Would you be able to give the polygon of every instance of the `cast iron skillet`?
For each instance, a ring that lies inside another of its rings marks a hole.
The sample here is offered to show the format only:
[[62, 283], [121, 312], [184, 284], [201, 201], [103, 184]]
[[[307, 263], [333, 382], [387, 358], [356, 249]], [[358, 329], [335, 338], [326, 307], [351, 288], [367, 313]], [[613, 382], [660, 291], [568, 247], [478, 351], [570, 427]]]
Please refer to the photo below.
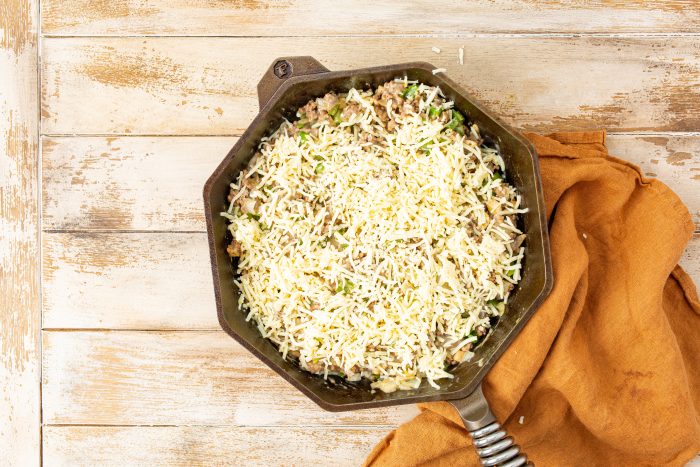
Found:
[[[441, 73], [433, 74], [435, 67], [428, 63], [418, 62], [345, 71], [331, 72], [312, 57], [287, 57], [275, 60], [258, 84], [259, 113], [245, 132], [207, 181], [204, 188], [205, 211], [218, 317], [222, 328], [248, 350], [324, 409], [332, 411], [342, 411], [428, 401], [447, 400], [459, 410], [465, 425], [474, 438], [475, 445], [484, 465], [522, 465], [528, 460], [505, 434], [491, 412], [480, 385], [483, 378], [551, 290], [553, 278], [545, 213], [538, 162], [534, 148], [521, 136], [495, 118], [478, 104], [455, 83]], [[292, 362], [283, 359], [271, 342], [263, 338], [254, 326], [246, 321], [238, 306], [239, 293], [233, 283], [236, 266], [227, 255], [226, 247], [230, 240], [226, 219], [218, 214], [226, 209], [229, 186], [252, 157], [261, 138], [275, 130], [285, 118], [293, 118], [297, 109], [311, 99], [332, 91], [345, 92], [352, 88], [375, 87], [394, 78], [403, 76], [440, 88], [470, 120], [477, 123], [486, 141], [499, 146], [505, 162], [507, 179], [521, 192], [527, 212], [521, 216], [521, 227], [527, 235], [521, 282], [513, 292], [503, 315], [484, 341], [474, 350], [475, 356], [471, 362], [464, 362], [453, 369], [454, 379], [442, 383], [439, 390], [424, 383], [417, 389], [386, 394], [379, 391], [372, 393], [365, 385], [348, 383], [335, 377], [323, 378], [304, 371]]]

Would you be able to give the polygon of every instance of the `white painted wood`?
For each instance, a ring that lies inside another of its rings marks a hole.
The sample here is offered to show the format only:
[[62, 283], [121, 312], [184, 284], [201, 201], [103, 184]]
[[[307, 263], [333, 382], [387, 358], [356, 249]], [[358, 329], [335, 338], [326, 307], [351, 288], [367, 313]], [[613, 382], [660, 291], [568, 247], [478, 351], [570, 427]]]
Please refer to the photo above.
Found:
[[407, 2], [357, 0], [342, 2], [342, 12], [321, 0], [210, 2], [191, 3], [184, 0], [124, 0], [105, 2], [92, 2], [89, 9], [82, 0], [47, 0], [42, 2], [43, 33], [70, 35], [144, 35], [295, 35], [318, 36], [356, 34], [369, 35], [388, 34], [580, 32], [698, 32], [700, 9], [694, 0], [674, 0], [608, 2], [578, 0], [562, 2], [540, 2], [528, 0], [450, 2], [446, 0]]
[[39, 279], [38, 154], [37, 35], [37, 0], [4, 0], [0, 9], [0, 452], [3, 465], [39, 466], [40, 426], [40, 398], [39, 375], [40, 370], [39, 341], [40, 320], [39, 297]]
[[205, 230], [202, 190], [205, 181], [237, 140], [232, 137], [126, 137], [115, 138], [93, 137], [43, 138], [43, 229], [77, 229], [162, 230], [201, 231]]
[[[700, 8], [694, 0], [605, 2], [536, 2], [529, 0], [406, 3], [352, 0], [350, 16], [317, 1], [257, 1], [191, 3], [183, 0], [120, 0], [87, 3], [83, 0], [43, 0], [42, 93], [43, 133], [86, 136], [46, 136], [43, 140], [43, 229], [43, 309], [43, 366], [44, 464], [58, 465], [359, 465], [374, 444], [390, 429], [417, 413], [413, 406], [335, 414], [322, 411], [217, 328], [201, 200], [202, 183], [257, 112], [255, 84], [274, 57], [284, 55], [312, 54], [333, 70], [425, 59], [442, 68], [507, 122], [534, 131], [604, 128], [657, 134], [609, 136], [610, 153], [640, 165], [644, 172], [667, 183], [689, 207], [697, 226], [700, 221], [700, 137], [672, 132], [697, 132], [700, 127], [700, 47], [695, 36], [676, 33], [700, 33]], [[26, 236], [10, 238], [10, 255], [23, 261], [12, 266], [13, 282], [1, 281], [0, 344], [10, 343], [11, 352], [0, 355], [0, 422], [8, 406], [14, 423], [0, 423], [0, 450], [11, 464], [32, 465], [38, 460], [38, 370], [31, 360], [37, 357], [37, 279], [31, 269], [37, 265], [36, 228], [36, 141], [21, 132], [35, 126], [30, 116], [13, 113], [4, 127], [0, 117], [1, 220]], [[18, 36], [26, 52], [36, 45], [31, 20], [28, 27], [0, 24], [0, 42], [10, 55], [0, 55], [0, 78], [32, 75], [35, 57], [16, 52]], [[700, 284], [700, 234], [696, 234], [680, 262]], [[232, 38], [218, 37], [47, 37], [64, 35], [253, 36]], [[3, 158], [3, 134], [9, 145], [20, 158]], [[623, 33], [618, 35], [574, 37], [571, 33]], [[17, 278], [30, 286], [15, 297]], [[465, 65], [458, 64], [458, 47], [465, 46]], [[5, 303], [22, 305], [8, 314]], [[16, 101], [0, 99], [0, 110]], [[30, 3], [10, 0], [11, 8]], [[147, 135], [110, 138], [101, 135]]]
[[[332, 70], [422, 60], [447, 69], [447, 73], [507, 122], [534, 131], [589, 129], [664, 131], [695, 131], [700, 123], [700, 47], [695, 37], [480, 37], [469, 38], [321, 38], [46, 38], [42, 44], [42, 113], [45, 134], [140, 134], [233, 135], [242, 133], [257, 112], [256, 83], [276, 56], [303, 54], [313, 55]], [[457, 49], [465, 46], [465, 65], [458, 64]], [[435, 45], [444, 51], [438, 55], [430, 50]]]
[[134, 233], [130, 234], [44, 233], [43, 238], [43, 329], [58, 328], [159, 329], [220, 329], [216, 316], [211, 272], [206, 235], [202, 233], [188, 234]]
[[46, 424], [187, 425], [301, 426], [318, 425], [347, 426], [395, 426], [417, 414], [415, 406], [406, 406], [338, 413], [324, 411], [261, 362], [222, 331], [160, 332], [103, 331], [81, 332], [45, 331], [43, 336], [43, 419]]
[[376, 443], [386, 435], [386, 429], [378, 427], [358, 428], [334, 427], [269, 427], [261, 428], [208, 426], [156, 427], [113, 427], [49, 426], [45, 428], [44, 463], [47, 467], [100, 466], [104, 467], [141, 466], [217, 466], [228, 465], [251, 466], [359, 466]]

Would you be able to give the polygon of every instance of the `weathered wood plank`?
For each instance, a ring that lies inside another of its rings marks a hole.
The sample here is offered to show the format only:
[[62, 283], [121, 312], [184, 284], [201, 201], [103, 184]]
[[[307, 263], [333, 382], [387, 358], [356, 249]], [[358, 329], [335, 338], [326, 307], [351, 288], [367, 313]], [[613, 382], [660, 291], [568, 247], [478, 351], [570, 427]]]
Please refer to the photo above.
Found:
[[446, 0], [426, 2], [403, 2], [356, 0], [343, 3], [344, 14], [322, 1], [219, 1], [193, 4], [184, 0], [118, 0], [91, 2], [84, 0], [47, 0], [42, 2], [42, 30], [44, 34], [61, 35], [220, 35], [243, 36], [287, 35], [300, 36], [360, 34], [364, 35], [393, 34], [544, 32], [697, 32], [700, 24], [700, 7], [692, 0], [624, 1], [620, 2], [596, 1], [539, 2], [528, 0], [451, 2]]
[[61, 234], [44, 233], [43, 238], [43, 328], [190, 329], [219, 329], [216, 315], [206, 235], [200, 234]]
[[408, 406], [340, 413], [325, 412], [300, 392], [270, 370], [223, 332], [141, 332], [119, 331], [72, 332], [44, 331], [43, 336], [43, 418], [45, 424], [190, 425], [246, 425], [250, 426], [315, 425], [353, 425], [394, 426], [416, 414], [416, 407]]
[[[538, 131], [580, 129], [604, 127], [609, 130], [688, 131], [700, 130], [700, 42], [694, 37], [505, 37], [433, 38], [253, 38], [50, 38], [43, 41], [42, 108], [44, 131], [49, 134], [144, 134], [239, 135], [257, 112], [256, 82], [275, 57], [303, 53], [313, 55], [331, 69], [343, 69], [423, 59], [448, 69], [448, 73], [507, 122], [522, 128]], [[465, 46], [465, 66], [458, 65], [457, 49]], [[431, 53], [432, 45], [442, 48], [442, 54]]]
[[37, 29], [37, 0], [4, 0], [0, 9], [0, 449], [3, 465], [38, 465], [40, 461], [40, 376], [39, 335], [40, 331], [39, 280], [38, 160]]
[[114, 138], [93, 137], [43, 138], [42, 150], [43, 160], [43, 229], [120, 229], [143, 230], [204, 230], [202, 188], [206, 179], [235, 143], [236, 137], [129, 137]]
[[187, 427], [111, 427], [47, 426], [44, 431], [44, 457], [46, 466], [87, 466], [91, 465], [110, 466], [202, 466], [225, 465], [266, 466], [355, 466], [360, 465], [372, 448], [386, 435], [387, 428], [305, 427], [301, 428], [279, 427], [264, 428], [191, 426]]
[[[116, 329], [205, 329], [218, 330], [209, 267], [208, 248], [205, 234], [103, 233], [48, 233], [43, 235], [44, 267], [43, 317], [45, 329], [57, 328]], [[696, 234], [689, 244], [681, 262], [696, 283], [700, 285], [700, 234]]]
[[[236, 140], [232, 137], [48, 137], [43, 139], [43, 225], [44, 229], [115, 230], [189, 230], [205, 231], [201, 190], [205, 180]], [[611, 153], [641, 166], [644, 172], [659, 179], [670, 186], [688, 206], [700, 228], [700, 154], [696, 151], [700, 144], [700, 136], [651, 136], [609, 135], [608, 142]]]

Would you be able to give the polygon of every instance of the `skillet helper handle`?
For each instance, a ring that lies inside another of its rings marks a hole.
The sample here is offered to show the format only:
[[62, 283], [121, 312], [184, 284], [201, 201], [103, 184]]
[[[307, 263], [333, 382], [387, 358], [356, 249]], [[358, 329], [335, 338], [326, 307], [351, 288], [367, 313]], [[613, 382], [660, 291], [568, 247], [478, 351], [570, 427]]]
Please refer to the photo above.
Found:
[[526, 455], [520, 452], [520, 447], [514, 443], [513, 438], [508, 436], [506, 432], [497, 421], [491, 411], [480, 384], [475, 391], [466, 398], [448, 401], [458, 410], [465, 426], [473, 438], [473, 442], [482, 465], [487, 466], [513, 467], [533, 464], [529, 462]]
[[257, 85], [257, 91], [259, 103], [259, 107], [261, 110], [284, 82], [290, 78], [305, 75], [330, 72], [329, 70], [314, 58], [310, 56], [291, 56], [289, 57], [280, 57], [274, 60]]

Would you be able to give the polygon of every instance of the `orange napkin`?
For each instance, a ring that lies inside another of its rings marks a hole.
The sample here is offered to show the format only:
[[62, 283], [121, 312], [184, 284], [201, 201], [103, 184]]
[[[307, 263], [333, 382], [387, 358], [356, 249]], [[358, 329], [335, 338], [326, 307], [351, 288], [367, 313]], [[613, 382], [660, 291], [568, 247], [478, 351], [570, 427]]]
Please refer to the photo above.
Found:
[[[673, 192], [661, 182], [644, 178], [636, 166], [607, 155], [604, 131], [579, 133], [527, 134], [539, 153], [550, 232], [555, 281], [552, 293], [484, 380], [484, 392], [495, 414], [533, 462], [542, 466], [605, 466], [682, 465], [700, 452], [700, 303], [692, 281], [677, 263], [694, 229], [687, 209]], [[470, 439], [456, 412], [447, 402], [420, 404], [421, 414], [386, 437], [367, 458], [366, 466], [405, 466], [420, 465], [451, 466], [479, 465]]]

